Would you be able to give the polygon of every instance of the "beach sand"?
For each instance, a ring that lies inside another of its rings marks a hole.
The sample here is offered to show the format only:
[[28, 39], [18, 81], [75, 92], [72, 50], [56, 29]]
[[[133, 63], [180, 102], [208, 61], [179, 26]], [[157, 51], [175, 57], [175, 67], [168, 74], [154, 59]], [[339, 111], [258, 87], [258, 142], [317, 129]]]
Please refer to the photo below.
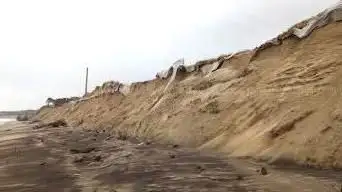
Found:
[[261, 175], [256, 170], [262, 168], [263, 164], [240, 159], [225, 158], [217, 154], [201, 152], [179, 146], [165, 145], [150, 143], [141, 143], [134, 139], [128, 139], [111, 135], [106, 132], [65, 127], [33, 129], [35, 125], [16, 122], [12, 122], [1, 126], [0, 137], [0, 191], [12, 192], [29, 191], [33, 192], [76, 191], [111, 191], [123, 192], [136, 191], [206, 191], [210, 192], [219, 191], [313, 191], [336, 191], [340, 189], [341, 173], [332, 171], [314, 170], [295, 168], [266, 167], [268, 175]]

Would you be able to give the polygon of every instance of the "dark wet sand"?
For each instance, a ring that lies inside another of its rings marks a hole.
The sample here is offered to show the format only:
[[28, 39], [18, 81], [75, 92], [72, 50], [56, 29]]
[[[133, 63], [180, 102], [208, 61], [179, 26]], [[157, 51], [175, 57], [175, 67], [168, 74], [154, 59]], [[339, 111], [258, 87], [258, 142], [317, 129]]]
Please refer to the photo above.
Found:
[[33, 125], [18, 123], [12, 123], [0, 128], [0, 191], [17, 192], [27, 191], [34, 192], [75, 192], [80, 191], [99, 192], [104, 191], [115, 192], [133, 192], [181, 191], [206, 192], [249, 191], [340, 191], [339, 183], [342, 177], [340, 172], [299, 169], [294, 168], [288, 169], [267, 167], [269, 174], [263, 176], [255, 171], [263, 165], [242, 160], [222, 158], [217, 154], [209, 154], [191, 149], [153, 144], [142, 144], [137, 141], [120, 140], [114, 136], [104, 132], [99, 132], [77, 128], [52, 128], [32, 129]]

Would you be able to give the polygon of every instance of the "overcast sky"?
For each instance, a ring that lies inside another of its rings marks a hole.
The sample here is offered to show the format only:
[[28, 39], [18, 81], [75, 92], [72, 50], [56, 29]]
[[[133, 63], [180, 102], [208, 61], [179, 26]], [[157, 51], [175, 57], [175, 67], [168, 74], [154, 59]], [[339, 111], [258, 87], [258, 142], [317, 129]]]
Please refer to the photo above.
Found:
[[317, 13], [328, 6], [336, 2], [336, 0], [288, 0], [284, 1], [272, 0], [118, 0], [29, 0], [2, 0], [0, 4], [0, 110], [13, 110], [31, 108], [36, 108], [43, 104], [47, 97], [58, 97], [79, 96], [83, 94], [84, 74], [85, 66], [89, 67], [89, 80], [91, 89], [107, 80], [117, 80], [125, 82], [131, 82], [152, 79], [159, 70], [166, 68], [179, 58], [184, 57], [186, 61], [193, 61], [247, 48], [252, 48], [266, 40], [270, 39], [293, 24]]

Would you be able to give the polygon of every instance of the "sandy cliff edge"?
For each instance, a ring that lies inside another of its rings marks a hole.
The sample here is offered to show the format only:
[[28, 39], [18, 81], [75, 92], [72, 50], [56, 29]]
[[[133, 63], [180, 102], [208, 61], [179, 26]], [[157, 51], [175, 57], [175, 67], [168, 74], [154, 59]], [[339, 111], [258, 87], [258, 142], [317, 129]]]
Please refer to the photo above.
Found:
[[104, 93], [86, 101], [75, 104], [68, 104], [55, 108], [43, 108], [36, 117], [45, 121], [49, 121], [64, 118], [72, 125], [111, 130], [133, 136], [157, 140], [161, 142], [169, 142], [206, 149], [221, 151], [233, 156], [249, 156], [275, 162], [280, 162], [286, 160], [327, 167], [342, 167], [342, 102], [341, 98], [342, 82], [342, 43], [342, 23], [332, 21], [312, 31], [306, 38], [300, 39], [291, 35], [284, 38], [276, 38], [282, 43], [263, 45], [254, 50], [240, 52], [227, 59], [220, 57], [206, 63], [220, 62], [220, 68], [214, 71], [206, 70], [197, 70], [190, 73], [179, 73], [168, 89], [164, 88], [169, 82], [169, 78], [137, 83], [130, 85], [130, 93], [126, 95], [116, 92], [109, 94]]

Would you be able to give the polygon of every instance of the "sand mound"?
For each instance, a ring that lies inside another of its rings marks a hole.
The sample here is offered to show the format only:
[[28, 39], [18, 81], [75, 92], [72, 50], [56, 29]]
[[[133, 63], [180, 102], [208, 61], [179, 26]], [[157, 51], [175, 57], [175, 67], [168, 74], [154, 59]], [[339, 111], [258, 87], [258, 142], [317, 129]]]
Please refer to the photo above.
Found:
[[[55, 108], [43, 108], [36, 117], [48, 121], [65, 118], [72, 125], [111, 130], [115, 132], [124, 132], [129, 135], [153, 139], [163, 142], [169, 142], [206, 149], [214, 149], [235, 156], [250, 156], [260, 158], [274, 162], [288, 160], [324, 166], [342, 167], [342, 102], [341, 98], [342, 82], [342, 47], [341, 43], [342, 35], [342, 23], [336, 22], [340, 19], [327, 19], [332, 17], [337, 18], [340, 9], [327, 9], [331, 12], [325, 12], [313, 18], [317, 25], [313, 25], [312, 19], [295, 26], [297, 32], [291, 28], [288, 32], [277, 37], [275, 43], [268, 42], [264, 45], [250, 51], [244, 51], [197, 63], [195, 68], [183, 70], [178, 70], [180, 65], [167, 72], [165, 78], [158, 78], [148, 82], [134, 83], [129, 86], [129, 93], [114, 92], [110, 94], [102, 94], [74, 104], [68, 104]], [[299, 37], [293, 36], [304, 28], [311, 32]], [[180, 78], [171, 79], [172, 74], [182, 72]], [[325, 25], [318, 18], [323, 18]], [[208, 70], [203, 68], [209, 65]]]

